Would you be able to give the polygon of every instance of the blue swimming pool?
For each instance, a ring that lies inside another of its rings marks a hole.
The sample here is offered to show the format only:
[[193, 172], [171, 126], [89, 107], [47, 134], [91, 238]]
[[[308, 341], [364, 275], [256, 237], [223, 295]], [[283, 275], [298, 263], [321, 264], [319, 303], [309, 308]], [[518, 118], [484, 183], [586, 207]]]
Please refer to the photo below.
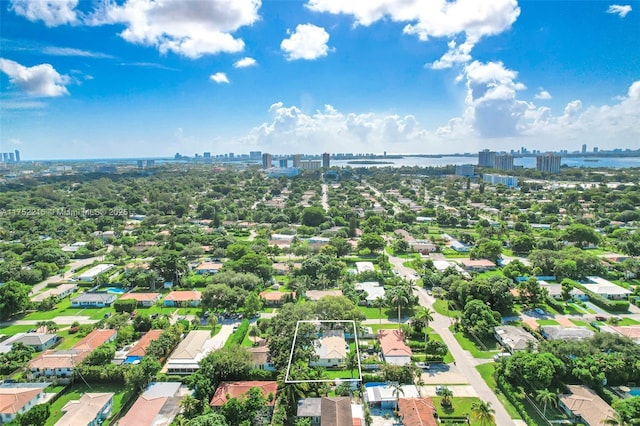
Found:
[[637, 388], [631, 388], [628, 392], [629, 395], [632, 396], [640, 396], [640, 388], [636, 387]]
[[110, 287], [106, 289], [107, 293], [120, 294], [124, 294], [126, 291], [124, 289], [118, 288]]

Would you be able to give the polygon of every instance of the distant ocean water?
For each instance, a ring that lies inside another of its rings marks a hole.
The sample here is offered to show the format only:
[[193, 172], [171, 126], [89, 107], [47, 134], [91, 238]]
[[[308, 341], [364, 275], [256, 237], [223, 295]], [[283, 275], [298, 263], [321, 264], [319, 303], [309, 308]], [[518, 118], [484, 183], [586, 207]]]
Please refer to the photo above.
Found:
[[[461, 157], [463, 156], [446, 156], [435, 158], [407, 156], [399, 159], [377, 159], [377, 161], [382, 161], [394, 164], [348, 164], [348, 160], [332, 160], [330, 165], [341, 167], [349, 166], [354, 168], [363, 167], [400, 167], [404, 166], [413, 167], [421, 167], [472, 164], [476, 165], [478, 160], [477, 156]], [[627, 168], [640, 167], [640, 157], [593, 157], [576, 157], [562, 158], [561, 165], [565, 165], [569, 167], [602, 168]], [[523, 157], [521, 158], [514, 158], [514, 165], [526, 168], [536, 168], [536, 157]]]

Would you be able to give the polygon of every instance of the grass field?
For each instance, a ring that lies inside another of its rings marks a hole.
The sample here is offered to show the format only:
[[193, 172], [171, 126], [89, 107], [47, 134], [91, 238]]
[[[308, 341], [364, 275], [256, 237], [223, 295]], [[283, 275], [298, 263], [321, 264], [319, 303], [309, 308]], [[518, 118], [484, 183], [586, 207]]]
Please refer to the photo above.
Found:
[[499, 350], [497, 343], [494, 338], [492, 341], [487, 340], [482, 342], [489, 350], [484, 350], [483, 348], [479, 347], [475, 340], [470, 336], [468, 336], [461, 332], [458, 332], [453, 334], [456, 339], [464, 350], [468, 350], [474, 358], [489, 359], [493, 357]]
[[35, 327], [31, 325], [12, 325], [10, 326], [0, 328], [0, 335], [4, 335], [11, 336], [17, 334], [17, 333], [26, 332], [31, 329]]
[[382, 315], [378, 308], [365, 306], [358, 306], [358, 309], [365, 315], [367, 319], [387, 319], [391, 320], [393, 319], [397, 319], [397, 309], [387, 308], [382, 308]]
[[438, 299], [433, 303], [433, 308], [436, 312], [446, 316], [460, 316], [462, 312], [454, 309], [449, 309], [447, 301], [442, 299]]
[[468, 416], [470, 421], [469, 425], [476, 426], [481, 426], [481, 423], [471, 417], [471, 408], [473, 404], [480, 401], [480, 399], [475, 397], [451, 397], [452, 406], [446, 409], [441, 405], [442, 397], [431, 397], [439, 417], [448, 416], [463, 417]]
[[495, 370], [495, 363], [487, 363], [476, 366], [476, 368], [491, 390], [492, 389], [512, 419], [521, 419], [521, 417], [515, 408], [508, 400], [498, 389], [493, 375]]

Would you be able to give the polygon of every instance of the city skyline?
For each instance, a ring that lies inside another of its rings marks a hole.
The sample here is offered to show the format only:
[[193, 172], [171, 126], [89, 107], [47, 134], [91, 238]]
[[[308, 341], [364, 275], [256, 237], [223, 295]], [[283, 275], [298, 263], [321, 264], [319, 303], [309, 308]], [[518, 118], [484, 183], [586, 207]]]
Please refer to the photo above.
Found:
[[197, 152], [373, 152], [441, 154], [517, 149], [522, 146], [541, 151], [580, 151], [583, 144], [603, 150], [636, 149], [640, 134], [640, 81], [639, 2], [540, 2], [508, 0], [409, 1], [347, 2], [324, 0], [281, 2], [252, 0], [183, 2], [123, 1], [100, 4], [67, 0], [45, 3], [14, 0], [1, 3], [2, 53], [0, 58], [1, 118], [0, 152], [20, 150], [24, 159], [171, 157], [177, 151], [189, 156]]

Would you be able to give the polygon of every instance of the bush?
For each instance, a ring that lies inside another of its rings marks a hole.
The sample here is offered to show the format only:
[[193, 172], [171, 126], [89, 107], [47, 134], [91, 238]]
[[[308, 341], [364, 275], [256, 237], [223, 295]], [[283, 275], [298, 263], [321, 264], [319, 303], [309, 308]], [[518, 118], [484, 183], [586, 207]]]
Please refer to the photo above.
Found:
[[498, 388], [502, 391], [505, 396], [509, 401], [516, 409], [522, 418], [528, 425], [532, 425], [536, 424], [536, 423], [527, 412], [525, 407], [521, 399], [517, 398], [515, 394], [515, 390], [509, 382], [502, 376], [496, 374], [496, 383]]
[[135, 309], [137, 304], [137, 300], [118, 300], [113, 303], [114, 310], [118, 313], [126, 312], [128, 313], [132, 313]]
[[249, 327], [249, 319], [244, 319], [236, 331], [230, 335], [225, 344], [224, 347], [229, 347], [235, 345], [240, 345], [244, 339], [248, 331]]

